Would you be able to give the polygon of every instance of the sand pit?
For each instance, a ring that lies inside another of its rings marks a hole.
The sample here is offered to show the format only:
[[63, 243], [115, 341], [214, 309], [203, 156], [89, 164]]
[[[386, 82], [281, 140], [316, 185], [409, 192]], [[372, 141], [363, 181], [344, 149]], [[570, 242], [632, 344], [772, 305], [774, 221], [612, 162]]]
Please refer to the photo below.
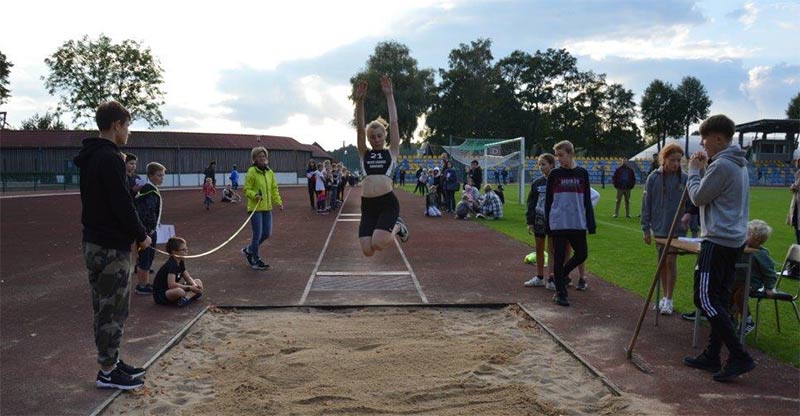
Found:
[[153, 364], [148, 372], [146, 388], [119, 396], [103, 414], [272, 415], [335, 415], [402, 414], [447, 415], [674, 414], [673, 408], [656, 401], [628, 395], [616, 396], [515, 306], [502, 309], [410, 308], [377, 308], [338, 310], [298, 309], [206, 313], [179, 344]]

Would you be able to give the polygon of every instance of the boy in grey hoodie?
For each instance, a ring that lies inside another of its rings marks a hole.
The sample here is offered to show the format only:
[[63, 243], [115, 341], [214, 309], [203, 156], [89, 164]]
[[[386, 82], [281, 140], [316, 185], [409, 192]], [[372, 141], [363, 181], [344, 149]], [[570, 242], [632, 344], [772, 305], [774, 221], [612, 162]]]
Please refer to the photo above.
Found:
[[[735, 129], [734, 121], [723, 115], [716, 115], [708, 118], [700, 125], [701, 143], [706, 152], [699, 151], [692, 155], [689, 165], [688, 193], [693, 204], [699, 207], [701, 226], [701, 250], [695, 272], [694, 293], [694, 303], [708, 317], [711, 327], [709, 345], [698, 357], [684, 357], [684, 363], [689, 366], [713, 372], [714, 381], [728, 381], [754, 369], [756, 365], [739, 340], [728, 310], [735, 278], [735, 264], [744, 247], [747, 236], [747, 225], [749, 213], [749, 182], [744, 151], [737, 146], [731, 144]], [[723, 343], [730, 353], [724, 367], [720, 363], [721, 348]]]

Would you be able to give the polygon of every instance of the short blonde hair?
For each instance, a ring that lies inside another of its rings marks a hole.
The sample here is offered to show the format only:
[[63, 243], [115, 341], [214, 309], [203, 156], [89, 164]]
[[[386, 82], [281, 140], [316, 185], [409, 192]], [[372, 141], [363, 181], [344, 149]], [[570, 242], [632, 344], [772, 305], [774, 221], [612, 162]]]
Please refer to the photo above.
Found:
[[555, 144], [553, 148], [554, 151], [562, 150], [569, 154], [574, 154], [574, 148], [573, 144], [569, 141], [568, 140], [564, 140]]
[[251, 150], [251, 160], [255, 161], [259, 154], [263, 152], [268, 158], [268, 152], [266, 148], [262, 146], [258, 146], [260, 147], [256, 147]]
[[753, 219], [748, 224], [748, 232], [760, 245], [765, 243], [770, 237], [772, 233], [772, 228], [765, 221], [758, 219]]
[[156, 174], [159, 172], [165, 172], [166, 170], [165, 166], [157, 162], [151, 162], [147, 164], [146, 169], [146, 173], [148, 177]]
[[491, 185], [487, 184], [484, 187], [484, 191], [485, 193], [491, 191], [492, 191], [492, 189]]

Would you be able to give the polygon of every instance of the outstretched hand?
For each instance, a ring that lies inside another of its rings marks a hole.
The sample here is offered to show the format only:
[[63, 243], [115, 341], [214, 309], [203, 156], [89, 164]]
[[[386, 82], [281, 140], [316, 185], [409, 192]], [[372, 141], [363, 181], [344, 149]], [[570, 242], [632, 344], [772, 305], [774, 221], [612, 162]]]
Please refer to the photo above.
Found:
[[387, 96], [393, 95], [393, 88], [391, 80], [385, 75], [384, 74], [381, 78], [381, 88], [384, 94]]
[[367, 82], [362, 80], [358, 82], [355, 93], [354, 97], [356, 102], [357, 101], [362, 101], [365, 99], [367, 88]]

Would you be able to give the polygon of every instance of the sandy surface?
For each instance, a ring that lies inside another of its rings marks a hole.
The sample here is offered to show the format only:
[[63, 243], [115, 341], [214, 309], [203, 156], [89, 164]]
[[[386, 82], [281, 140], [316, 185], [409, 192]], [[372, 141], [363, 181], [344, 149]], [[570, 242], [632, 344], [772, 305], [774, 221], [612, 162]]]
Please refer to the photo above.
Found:
[[398, 414], [451, 415], [674, 414], [674, 409], [657, 401], [629, 395], [617, 398], [603, 384], [514, 306], [505, 309], [405, 308], [378, 308], [341, 310], [301, 309], [207, 313], [180, 343], [150, 367], [145, 388], [119, 396], [104, 414], [271, 415], [338, 415]]

